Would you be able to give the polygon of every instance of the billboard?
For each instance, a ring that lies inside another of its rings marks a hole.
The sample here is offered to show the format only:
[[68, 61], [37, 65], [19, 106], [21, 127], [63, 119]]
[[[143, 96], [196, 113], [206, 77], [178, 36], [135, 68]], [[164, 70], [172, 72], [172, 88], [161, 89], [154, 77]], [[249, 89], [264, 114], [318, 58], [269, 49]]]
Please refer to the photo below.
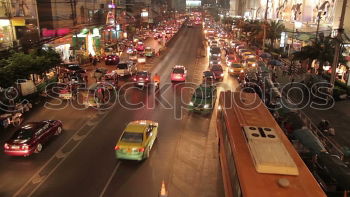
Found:
[[186, 7], [200, 7], [201, 5], [201, 0], [186, 0]]

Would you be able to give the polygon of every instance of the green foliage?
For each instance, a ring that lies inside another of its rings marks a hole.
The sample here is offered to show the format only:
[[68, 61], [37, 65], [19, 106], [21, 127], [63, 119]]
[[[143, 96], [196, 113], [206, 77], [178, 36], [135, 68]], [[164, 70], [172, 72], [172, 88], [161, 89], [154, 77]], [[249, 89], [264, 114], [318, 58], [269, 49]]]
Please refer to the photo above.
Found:
[[[322, 71], [323, 67], [326, 62], [328, 62], [332, 64], [335, 52], [335, 48], [336, 44], [335, 39], [329, 36], [327, 37], [319, 36], [321, 37], [317, 40], [318, 41], [314, 40], [311, 45], [303, 47], [302, 47], [301, 51], [296, 51], [298, 52], [293, 53], [293, 59], [296, 60], [304, 60], [308, 59], [312, 60], [310, 62], [315, 59], [319, 61], [320, 65], [320, 71]], [[341, 63], [345, 63], [345, 59], [341, 54], [339, 57], [339, 62]], [[341, 50], [340, 55], [342, 52]]]
[[37, 49], [29, 54], [21, 53], [13, 53], [6, 59], [2, 59], [0, 62], [0, 86], [4, 88], [11, 86], [18, 79], [27, 79], [30, 74], [38, 74], [38, 75], [42, 74], [61, 63], [61, 59], [59, 54], [52, 49], [45, 50]]
[[271, 21], [267, 26], [267, 30], [266, 35], [267, 35], [266, 37], [271, 40], [271, 47], [273, 47], [273, 45], [278, 38], [280, 37], [282, 32], [286, 29], [283, 23], [278, 22], [274, 21]]

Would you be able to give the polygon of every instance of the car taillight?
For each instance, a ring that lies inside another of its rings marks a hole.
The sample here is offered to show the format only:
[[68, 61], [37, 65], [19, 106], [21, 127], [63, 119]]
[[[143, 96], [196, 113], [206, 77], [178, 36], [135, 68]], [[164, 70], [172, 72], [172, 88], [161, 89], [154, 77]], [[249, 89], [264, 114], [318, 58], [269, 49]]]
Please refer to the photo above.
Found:
[[135, 78], [137, 77], [133, 78], [134, 81], [138, 80]]
[[145, 149], [143, 148], [139, 148], [138, 151], [140, 152], [144, 152]]
[[107, 58], [104, 59], [107, 60]]
[[29, 149], [29, 145], [22, 145], [21, 148], [23, 150], [28, 150]]
[[8, 144], [6, 142], [4, 145], [4, 149], [9, 149], [10, 148]]
[[148, 76], [145, 80], [149, 81], [147, 80], [149, 80]]
[[119, 146], [115, 146], [114, 150], [115, 149], [116, 150], [120, 150], [120, 147]]
[[113, 60], [116, 60], [116, 58], [113, 58]]

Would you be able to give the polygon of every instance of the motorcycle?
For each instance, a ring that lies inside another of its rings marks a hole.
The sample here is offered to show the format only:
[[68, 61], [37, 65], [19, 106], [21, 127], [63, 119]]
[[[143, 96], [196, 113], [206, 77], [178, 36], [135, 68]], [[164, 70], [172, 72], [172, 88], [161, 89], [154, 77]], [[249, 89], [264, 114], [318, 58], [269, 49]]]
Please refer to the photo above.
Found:
[[160, 83], [161, 82], [154, 82], [154, 85], [155, 89], [159, 89]]

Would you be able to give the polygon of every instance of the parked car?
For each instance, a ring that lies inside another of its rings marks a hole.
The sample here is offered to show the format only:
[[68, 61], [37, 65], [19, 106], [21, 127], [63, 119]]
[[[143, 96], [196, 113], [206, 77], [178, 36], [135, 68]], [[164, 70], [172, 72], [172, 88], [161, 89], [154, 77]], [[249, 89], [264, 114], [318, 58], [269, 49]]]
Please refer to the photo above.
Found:
[[39, 122], [33, 122], [27, 123], [14, 133], [10, 139], [5, 142], [4, 146], [4, 150], [5, 154], [13, 156], [28, 156], [34, 153], [38, 153], [42, 151], [43, 145], [45, 143], [51, 138], [56, 135], [62, 134], [62, 122], [58, 120], [46, 120]]

